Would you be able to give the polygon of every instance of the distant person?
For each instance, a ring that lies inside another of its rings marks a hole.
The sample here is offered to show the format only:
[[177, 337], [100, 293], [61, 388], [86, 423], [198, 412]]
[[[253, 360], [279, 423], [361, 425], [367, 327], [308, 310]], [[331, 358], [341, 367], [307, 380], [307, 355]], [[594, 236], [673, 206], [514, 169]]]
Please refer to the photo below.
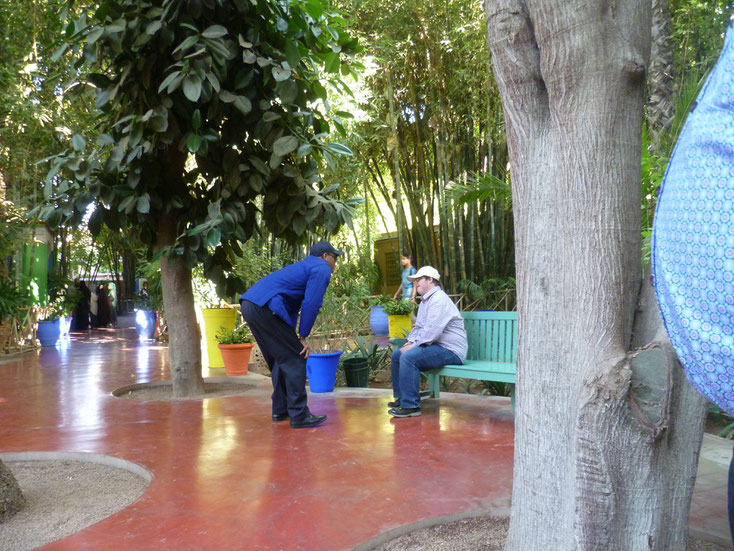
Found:
[[99, 326], [98, 315], [98, 300], [97, 287], [94, 285], [90, 291], [90, 324], [93, 329]]
[[118, 303], [117, 298], [117, 285], [113, 282], [108, 282], [107, 290], [110, 302], [110, 323], [113, 327], [117, 327], [117, 307]]
[[141, 290], [139, 294], [141, 300], [149, 300], [150, 296], [148, 288], [148, 282], [146, 281], [144, 282], [143, 282]]
[[415, 324], [404, 346], [392, 354], [391, 367], [394, 401], [387, 404], [391, 408], [388, 413], [394, 417], [412, 417], [421, 415], [420, 398], [420, 372], [433, 370], [451, 364], [462, 364], [467, 354], [468, 347], [464, 322], [457, 308], [450, 298], [439, 286], [440, 275], [436, 269], [430, 266], [424, 266], [413, 275], [409, 276], [421, 298]]
[[72, 315], [71, 331], [84, 331], [89, 329], [90, 317], [90, 301], [91, 293], [85, 282], [75, 277], [74, 285], [79, 294], [78, 300]]
[[394, 295], [394, 299], [398, 300], [401, 298], [411, 300], [411, 302], [415, 302], [416, 294], [416, 290], [412, 280], [409, 278], [412, 276], [418, 271], [412, 264], [412, 256], [409, 254], [402, 254], [400, 260], [403, 269], [401, 275], [401, 284], [395, 292]]
[[[313, 415], [307, 406], [306, 379], [306, 361], [310, 352], [310, 346], [307, 340], [323, 302], [323, 298], [329, 284], [338, 257], [344, 252], [337, 250], [326, 240], [313, 245], [308, 257], [268, 275], [256, 282], [240, 299], [242, 315], [250, 328], [270, 370], [274, 390], [272, 396], [272, 418], [274, 422], [284, 421], [290, 418], [290, 427], [295, 428], [315, 427], [326, 420], [326, 415]], [[295, 333], [300, 310], [300, 324]]]
[[110, 299], [105, 284], [98, 284], [97, 291], [98, 327], [105, 328], [111, 323], [111, 316]]

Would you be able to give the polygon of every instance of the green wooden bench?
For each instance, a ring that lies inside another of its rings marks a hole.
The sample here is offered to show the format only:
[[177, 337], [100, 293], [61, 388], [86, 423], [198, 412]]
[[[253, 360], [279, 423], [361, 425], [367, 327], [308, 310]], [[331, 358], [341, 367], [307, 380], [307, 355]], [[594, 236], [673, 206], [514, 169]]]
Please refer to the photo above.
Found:
[[468, 355], [463, 365], [447, 365], [442, 368], [426, 372], [429, 380], [429, 396], [439, 398], [440, 394], [439, 376], [446, 376], [464, 378], [476, 380], [512, 383], [511, 398], [514, 409], [517, 349], [517, 312], [477, 311], [479, 312], [462, 312], [468, 341]]

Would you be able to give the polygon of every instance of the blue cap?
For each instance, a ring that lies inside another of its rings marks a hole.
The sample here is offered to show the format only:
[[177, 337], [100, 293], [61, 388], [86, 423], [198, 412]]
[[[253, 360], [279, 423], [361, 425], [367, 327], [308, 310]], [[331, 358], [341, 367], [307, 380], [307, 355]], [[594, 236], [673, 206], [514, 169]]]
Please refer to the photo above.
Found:
[[330, 253], [338, 256], [344, 254], [343, 251], [337, 250], [327, 241], [320, 241], [313, 245], [310, 251], [310, 255], [320, 257], [327, 253]]

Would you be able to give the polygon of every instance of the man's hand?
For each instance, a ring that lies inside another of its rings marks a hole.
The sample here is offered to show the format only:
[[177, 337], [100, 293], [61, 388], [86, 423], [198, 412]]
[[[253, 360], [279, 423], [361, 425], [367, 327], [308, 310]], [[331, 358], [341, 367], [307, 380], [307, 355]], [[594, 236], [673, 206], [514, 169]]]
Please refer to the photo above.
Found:
[[406, 343], [400, 350], [401, 354], [406, 352], [411, 349], [414, 345], [412, 342], [406, 342]]
[[303, 346], [303, 349], [301, 350], [300, 355], [304, 356], [304, 358], [308, 359], [310, 352], [310, 346], [307, 341], [305, 337], [300, 337], [300, 341]]

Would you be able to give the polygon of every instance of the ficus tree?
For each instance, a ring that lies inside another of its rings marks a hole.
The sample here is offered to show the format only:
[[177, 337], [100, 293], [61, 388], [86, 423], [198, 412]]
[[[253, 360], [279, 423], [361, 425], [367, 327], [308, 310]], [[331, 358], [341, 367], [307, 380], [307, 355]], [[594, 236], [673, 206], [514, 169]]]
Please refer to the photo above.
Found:
[[324, 0], [103, 0], [85, 9], [66, 26], [65, 38], [52, 57], [68, 56], [77, 77], [63, 88], [79, 94], [93, 94], [100, 113], [95, 127], [71, 137], [71, 146], [51, 158], [44, 189], [46, 202], [36, 213], [53, 225], [82, 222], [90, 204], [95, 206], [88, 223], [93, 234], [104, 224], [117, 231], [129, 223], [149, 249], [161, 258], [163, 297], [169, 325], [170, 340], [169, 355], [175, 396], [190, 396], [203, 392], [199, 338], [191, 284], [191, 269], [200, 264], [224, 296], [241, 290], [230, 271], [240, 243], [248, 240], [261, 220], [275, 234], [291, 240], [303, 239], [309, 231], [324, 227], [332, 232], [352, 217], [354, 201], [337, 199], [334, 186], [321, 186], [319, 171], [332, 154], [350, 154], [349, 148], [326, 140], [331, 128], [340, 128], [339, 118], [329, 111], [328, 86], [346, 88], [341, 76], [355, 74], [351, 56], [359, 46], [345, 30], [345, 19]]
[[519, 328], [515, 455], [511, 522], [506, 549], [630, 549], [684, 549], [687, 545], [688, 516], [703, 428], [704, 402], [687, 381], [664, 330], [648, 278], [642, 276], [640, 244], [640, 174], [641, 124], [651, 37], [650, 1], [484, 0], [493, 68], [504, 106], [510, 160], [515, 221]]

